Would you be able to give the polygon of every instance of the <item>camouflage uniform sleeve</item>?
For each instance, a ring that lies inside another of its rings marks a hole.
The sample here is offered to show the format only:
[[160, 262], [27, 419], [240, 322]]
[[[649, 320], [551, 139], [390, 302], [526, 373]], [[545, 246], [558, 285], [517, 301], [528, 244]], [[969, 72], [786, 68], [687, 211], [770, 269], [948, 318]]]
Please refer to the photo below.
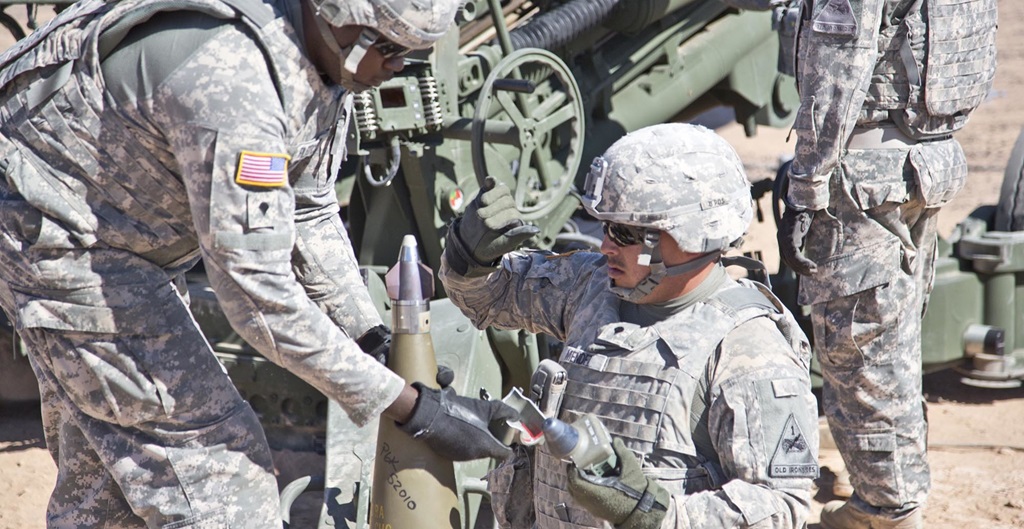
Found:
[[805, 527], [809, 513], [812, 481], [817, 475], [818, 436], [815, 399], [812, 393], [807, 370], [771, 321], [766, 318], [756, 318], [737, 327], [721, 344], [721, 356], [712, 382], [711, 403], [709, 407], [709, 429], [726, 481], [720, 489], [673, 497], [673, 505], [666, 519], [675, 521], [673, 527], [748, 527], [790, 529]]
[[800, 35], [798, 83], [801, 101], [794, 125], [797, 138], [794, 160], [790, 169], [790, 185], [787, 198], [792, 205], [813, 210], [825, 209], [829, 203], [829, 183], [839, 157], [856, 123], [876, 61], [879, 24], [884, 0], [848, 0], [852, 10], [840, 9], [845, 3], [826, 0], [814, 0], [811, 4], [810, 20], [804, 20]]
[[568, 324], [585, 298], [586, 286], [603, 263], [601, 254], [583, 252], [561, 255], [538, 251], [507, 253], [496, 271], [481, 277], [468, 277], [460, 275], [452, 269], [446, 258], [442, 258], [440, 277], [449, 297], [478, 328], [493, 326], [503, 329], [523, 329], [535, 333], [545, 333], [564, 341]]
[[[293, 185], [296, 198], [296, 242], [293, 255], [293, 269], [308, 295], [332, 321], [351, 337], [358, 338], [367, 330], [383, 322], [365, 286], [349, 237], [339, 215], [339, 207], [332, 177], [334, 164], [326, 161], [322, 163], [309, 163]], [[344, 142], [344, 129], [335, 131], [338, 141]], [[343, 156], [343, 148], [335, 156]]]
[[[353, 421], [361, 425], [376, 417], [397, 398], [405, 382], [360, 350], [311, 299], [295, 276], [292, 259], [297, 239], [295, 193], [285, 177], [277, 185], [253, 186], [235, 182], [244, 152], [287, 156], [285, 116], [262, 51], [246, 32], [237, 28], [219, 33], [161, 84], [154, 93], [151, 114], [170, 144], [185, 183], [207, 273], [227, 318], [239, 335], [269, 359], [291, 371], [339, 403]], [[313, 237], [322, 243], [321, 254], [343, 254], [341, 237]]]

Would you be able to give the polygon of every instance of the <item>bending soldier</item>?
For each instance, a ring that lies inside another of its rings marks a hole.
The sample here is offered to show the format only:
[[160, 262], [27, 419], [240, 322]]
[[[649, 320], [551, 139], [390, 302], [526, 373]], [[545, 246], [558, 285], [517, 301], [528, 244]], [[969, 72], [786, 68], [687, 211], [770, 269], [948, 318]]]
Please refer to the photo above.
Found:
[[[570, 423], [586, 412], [597, 415], [616, 439], [620, 478], [593, 481], [537, 446], [531, 479], [514, 470], [525, 463], [511, 459], [491, 476], [489, 487], [511, 482], [511, 490], [491, 490], [497, 516], [519, 526], [556, 527], [804, 527], [809, 513], [811, 480], [818, 475], [816, 405], [809, 382], [810, 346], [792, 317], [766, 287], [750, 280], [731, 280], [723, 265], [723, 252], [739, 244], [752, 218], [750, 185], [738, 156], [729, 144], [707, 128], [683, 124], [663, 124], [642, 129], [617, 140], [590, 168], [583, 202], [588, 212], [604, 224], [602, 251], [557, 255], [536, 251], [512, 251], [533, 234], [521, 221], [507, 187], [489, 182], [451, 229], [440, 273], [449, 296], [476, 325], [548, 333], [565, 344], [559, 361], [569, 376], [558, 418]], [[532, 483], [534, 506], [527, 517], [512, 505]], [[511, 471], [515, 479], [499, 475]]]
[[443, 454], [461, 460], [509, 453], [488, 431], [486, 423], [516, 415], [510, 407], [441, 391], [413, 388], [362, 351], [353, 338], [382, 325], [360, 278], [334, 191], [354, 91], [377, 85], [402, 69], [406, 51], [427, 48], [453, 25], [457, 0], [179, 0], [83, 0], [0, 56], [0, 234], [0, 304], [25, 340], [40, 384], [47, 445], [60, 469], [47, 514], [48, 527], [281, 527], [269, 449], [255, 413], [237, 392], [188, 311], [183, 276], [202, 256], [212, 287], [233, 329], [267, 358], [293, 372], [337, 402], [358, 425], [384, 414]]

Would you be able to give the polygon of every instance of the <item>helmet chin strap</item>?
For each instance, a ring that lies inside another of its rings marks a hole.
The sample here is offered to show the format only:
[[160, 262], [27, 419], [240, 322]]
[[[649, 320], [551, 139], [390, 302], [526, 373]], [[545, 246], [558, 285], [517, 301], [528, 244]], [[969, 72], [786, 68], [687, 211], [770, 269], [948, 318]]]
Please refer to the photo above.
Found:
[[314, 15], [315, 23], [323, 41], [330, 51], [338, 57], [341, 80], [341, 85], [349, 91], [358, 92], [369, 90], [371, 86], [356, 81], [354, 77], [360, 63], [379, 36], [376, 32], [368, 28], [363, 29], [353, 45], [342, 49], [339, 45], [328, 23], [318, 15]]
[[721, 251], [712, 251], [686, 262], [677, 265], [667, 266], [663, 262], [660, 250], [660, 233], [655, 230], [645, 230], [644, 248], [637, 260], [639, 265], [650, 266], [650, 274], [634, 287], [630, 288], [611, 286], [610, 290], [618, 297], [628, 302], [637, 303], [652, 292], [662, 281], [666, 277], [681, 275], [701, 268], [723, 255]]

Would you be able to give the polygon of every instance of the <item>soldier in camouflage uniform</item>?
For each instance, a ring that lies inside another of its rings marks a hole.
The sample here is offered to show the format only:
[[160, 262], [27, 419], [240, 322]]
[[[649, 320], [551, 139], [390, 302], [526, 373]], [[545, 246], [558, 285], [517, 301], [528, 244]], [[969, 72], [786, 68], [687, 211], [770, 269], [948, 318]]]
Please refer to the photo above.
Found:
[[[541, 251], [510, 252], [534, 232], [523, 225], [507, 188], [489, 183], [452, 228], [439, 273], [450, 297], [476, 325], [547, 333], [565, 343], [559, 362], [569, 374], [558, 418], [570, 423], [588, 412], [598, 416], [613, 436], [620, 466], [618, 479], [593, 479], [537, 446], [530, 479], [526, 463], [512, 458], [488, 477], [495, 511], [513, 527], [567, 528], [746, 527], [802, 528], [808, 518], [812, 480], [818, 475], [816, 403], [809, 384], [809, 344], [793, 319], [766, 286], [750, 280], [731, 280], [723, 265], [723, 252], [737, 245], [752, 219], [750, 185], [733, 147], [707, 128], [684, 124], [662, 124], [623, 136], [591, 165], [583, 204], [605, 226], [601, 251], [555, 255]], [[520, 503], [532, 483], [534, 506], [525, 517]]]
[[0, 57], [0, 304], [25, 341], [40, 384], [47, 445], [60, 470], [47, 512], [48, 527], [218, 527], [281, 528], [269, 447], [253, 410], [239, 395], [188, 311], [183, 276], [201, 257], [218, 300], [235, 330], [266, 357], [295, 373], [337, 402], [357, 425], [384, 413], [439, 452], [461, 460], [509, 453], [486, 429], [486, 422], [516, 414], [503, 405], [410, 386], [362, 351], [354, 339], [382, 325], [361, 281], [334, 191], [354, 90], [378, 84], [403, 68], [405, 50], [426, 48], [451, 27], [458, 2], [449, 0], [415, 2], [382, 0], [176, 0], [81, 1]]
[[936, 213], [963, 187], [968, 171], [964, 153], [952, 134], [964, 125], [970, 112], [985, 98], [994, 77], [995, 59], [996, 0], [808, 0], [804, 2], [797, 56], [798, 81], [802, 102], [793, 128], [797, 134], [796, 154], [788, 173], [787, 207], [778, 231], [781, 256], [800, 276], [799, 303], [811, 306], [815, 344], [824, 377], [823, 402], [830, 429], [848, 468], [855, 493], [849, 502], [832, 502], [824, 507], [821, 522], [825, 528], [921, 528], [922, 510], [931, 483], [926, 454], [926, 423], [921, 384], [921, 320], [933, 280], [936, 251]]

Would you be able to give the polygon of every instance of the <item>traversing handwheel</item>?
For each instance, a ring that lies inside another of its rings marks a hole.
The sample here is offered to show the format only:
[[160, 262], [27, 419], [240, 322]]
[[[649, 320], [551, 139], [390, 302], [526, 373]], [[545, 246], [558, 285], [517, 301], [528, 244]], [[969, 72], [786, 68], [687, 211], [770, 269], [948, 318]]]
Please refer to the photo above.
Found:
[[25, 38], [26, 34], [25, 32], [15, 19], [1, 9], [0, 10], [0, 26], [3, 26], [6, 30], [12, 36], [15, 41]]
[[472, 123], [471, 150], [475, 175], [481, 185], [487, 175], [493, 176], [511, 187], [518, 208], [526, 221], [539, 219], [558, 207], [570, 190], [580, 162], [584, 137], [584, 111], [578, 86], [570, 70], [557, 56], [547, 50], [527, 48], [516, 51], [502, 59], [489, 74], [481, 89]]

